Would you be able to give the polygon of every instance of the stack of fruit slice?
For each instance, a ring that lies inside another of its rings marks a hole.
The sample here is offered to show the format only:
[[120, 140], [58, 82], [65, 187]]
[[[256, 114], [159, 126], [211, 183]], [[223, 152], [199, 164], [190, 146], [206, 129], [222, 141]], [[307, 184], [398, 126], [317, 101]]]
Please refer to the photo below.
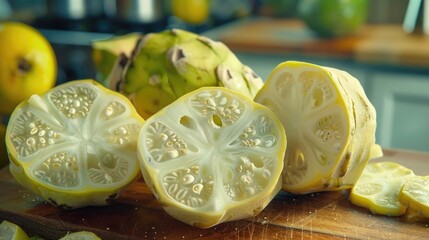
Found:
[[369, 163], [366, 167], [361, 177], [352, 190], [350, 196], [351, 202], [356, 205], [367, 208], [374, 213], [391, 216], [402, 216], [404, 213], [409, 220], [429, 219], [429, 176], [416, 176], [413, 171], [397, 163], [391, 162], [378, 162], [374, 163]]

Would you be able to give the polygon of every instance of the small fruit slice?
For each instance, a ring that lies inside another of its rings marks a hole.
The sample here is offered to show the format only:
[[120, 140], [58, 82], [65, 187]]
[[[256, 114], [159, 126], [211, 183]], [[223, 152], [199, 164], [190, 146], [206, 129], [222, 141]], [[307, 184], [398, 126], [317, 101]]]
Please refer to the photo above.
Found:
[[126, 186], [138, 176], [139, 170], [136, 150], [137, 134], [144, 121], [138, 114], [129, 100], [120, 94], [109, 90], [93, 80], [83, 80], [70, 82], [59, 86], [42, 95], [34, 95], [19, 105], [12, 114], [6, 131], [6, 144], [10, 157], [10, 170], [19, 183], [38, 194], [54, 205], [68, 209], [92, 205], [105, 205], [112, 202]]
[[100, 240], [102, 239], [95, 234], [91, 232], [85, 231], [81, 231], [79, 232], [69, 233], [63, 237], [58, 240]]
[[138, 153], [144, 178], [154, 194], [170, 215], [188, 224], [203, 228], [207, 228], [222, 222], [249, 217], [257, 214], [264, 209], [281, 188], [281, 174], [286, 143], [286, 138], [283, 127], [275, 115], [267, 108], [238, 93], [222, 87], [204, 87], [183, 96], [147, 120], [141, 130], [138, 142]]
[[21, 227], [17, 225], [6, 220], [3, 220], [0, 225], [0, 239], [9, 240], [23, 240], [30, 239], [26, 233], [25, 233]]
[[414, 176], [407, 179], [401, 191], [399, 196], [400, 202], [408, 206], [409, 212], [413, 212], [415, 216], [419, 216], [423, 218], [429, 218], [429, 176]]
[[255, 101], [267, 106], [279, 117], [286, 131], [288, 142], [283, 173], [283, 190], [298, 194], [320, 191], [346, 189], [352, 187], [359, 177], [369, 159], [383, 153], [375, 144], [376, 113], [374, 108], [367, 98], [363, 89], [358, 80], [347, 73], [336, 69], [300, 62], [289, 61], [281, 64], [273, 70], [263, 87], [255, 97]]
[[414, 177], [413, 171], [397, 163], [391, 162], [380, 162], [376, 163], [369, 163], [365, 168], [361, 176], [356, 184], [352, 189], [350, 196], [350, 200], [354, 204], [368, 209], [374, 213], [391, 216], [400, 216], [406, 212], [407, 206], [399, 201], [400, 192], [406, 180]]

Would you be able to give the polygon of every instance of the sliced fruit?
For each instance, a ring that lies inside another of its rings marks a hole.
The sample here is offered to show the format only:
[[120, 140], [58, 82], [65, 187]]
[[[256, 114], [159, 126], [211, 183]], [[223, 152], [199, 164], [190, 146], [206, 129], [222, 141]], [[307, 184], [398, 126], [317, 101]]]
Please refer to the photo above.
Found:
[[135, 110], [130, 101], [123, 96], [106, 88], [92, 80], [82, 80], [67, 83], [56, 87], [43, 95], [34, 95], [19, 105], [12, 114], [6, 131], [6, 145], [11, 159], [10, 170], [19, 183], [38, 194], [54, 205], [67, 209], [75, 208], [90, 205], [105, 205], [111, 203], [127, 185], [137, 177], [139, 172], [136, 150], [137, 134], [144, 121]]
[[154, 115], [146, 121], [140, 133], [138, 143], [138, 153], [144, 178], [151, 190], [170, 215], [188, 224], [203, 228], [207, 228], [222, 222], [249, 217], [257, 214], [264, 209], [281, 188], [281, 173], [286, 142], [284, 130], [279, 120], [269, 109], [236, 92], [220, 87], [204, 87], [185, 95]]
[[346, 189], [352, 187], [359, 177], [369, 159], [383, 153], [375, 145], [376, 111], [367, 98], [363, 89], [358, 80], [347, 73], [339, 70], [302, 62], [287, 61], [281, 64], [273, 70], [263, 87], [255, 97], [255, 101], [267, 106], [279, 117], [285, 129], [288, 140], [283, 173], [283, 190], [298, 194], [320, 191]]
[[3, 220], [0, 225], [0, 239], [9, 240], [25, 240], [30, 239], [26, 233], [25, 233], [21, 227], [13, 223], [6, 220]]
[[376, 163], [369, 163], [365, 168], [361, 176], [356, 184], [352, 189], [350, 196], [350, 200], [354, 204], [368, 209], [374, 213], [391, 216], [400, 216], [406, 212], [407, 206], [399, 201], [399, 197], [401, 190], [407, 179], [413, 178], [414, 174], [413, 171], [397, 163], [391, 162], [380, 162]]
[[63, 237], [58, 240], [100, 240], [102, 239], [95, 234], [91, 232], [85, 231], [81, 231], [79, 232], [69, 233]]
[[405, 183], [401, 191], [399, 196], [400, 202], [408, 206], [409, 210], [408, 213], [413, 212], [414, 217], [418, 216], [422, 218], [426, 218], [429, 219], [429, 176], [412, 176], [414, 177], [407, 178]]
[[108, 79], [108, 86], [130, 98], [140, 114], [146, 119], [181, 96], [198, 88], [208, 86], [221, 86], [238, 91], [242, 94], [253, 98], [264, 83], [262, 79], [247, 66], [243, 65], [225, 44], [191, 32], [177, 29], [173, 29], [155, 33], [148, 34], [138, 41], [137, 47], [132, 52], [131, 58], [121, 54], [115, 64]]

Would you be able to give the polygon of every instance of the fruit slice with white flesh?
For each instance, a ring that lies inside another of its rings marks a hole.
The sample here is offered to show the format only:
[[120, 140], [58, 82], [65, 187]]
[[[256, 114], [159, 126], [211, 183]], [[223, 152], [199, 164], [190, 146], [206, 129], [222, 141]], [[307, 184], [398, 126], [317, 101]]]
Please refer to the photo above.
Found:
[[62, 208], [68, 209], [92, 205], [105, 205], [111, 203], [127, 185], [139, 175], [139, 169], [136, 151], [137, 134], [144, 121], [135, 110], [131, 102], [119, 93], [109, 90], [93, 80], [82, 80], [66, 83], [56, 87], [43, 95], [35, 95], [23, 102], [14, 110], [9, 121], [6, 134], [6, 143], [10, 158], [10, 170], [19, 183], [38, 194], [51, 203]]
[[286, 151], [283, 175], [283, 190], [298, 194], [321, 191], [346, 189], [352, 187], [359, 177], [372, 153], [378, 155], [382, 153], [375, 144], [376, 113], [374, 108], [367, 98], [359, 81], [344, 71], [302, 62], [289, 61], [280, 64], [272, 72], [263, 87], [255, 97], [255, 101], [267, 106], [279, 117], [285, 129], [288, 139], [288, 146]]
[[414, 176], [407, 179], [401, 191], [399, 196], [400, 202], [408, 206], [407, 214], [412, 212], [413, 218], [417, 219], [422, 218], [429, 219], [429, 176]]
[[281, 123], [269, 109], [234, 91], [221, 87], [204, 87], [183, 96], [148, 119], [143, 126], [138, 139], [138, 153], [144, 178], [149, 187], [168, 213], [174, 217], [190, 225], [207, 228], [223, 222], [254, 216], [264, 209], [281, 188], [281, 174], [286, 143], [286, 137]]
[[361, 176], [356, 184], [352, 189], [350, 196], [350, 200], [354, 204], [368, 209], [374, 213], [391, 216], [400, 216], [406, 212], [407, 206], [399, 201], [400, 192], [406, 180], [414, 177], [413, 171], [397, 163], [391, 162], [379, 162], [375, 163], [369, 163], [365, 168]]
[[3, 220], [0, 225], [0, 239], [9, 240], [25, 240], [30, 239], [26, 233], [25, 233], [21, 227], [11, 222], [4, 220]]

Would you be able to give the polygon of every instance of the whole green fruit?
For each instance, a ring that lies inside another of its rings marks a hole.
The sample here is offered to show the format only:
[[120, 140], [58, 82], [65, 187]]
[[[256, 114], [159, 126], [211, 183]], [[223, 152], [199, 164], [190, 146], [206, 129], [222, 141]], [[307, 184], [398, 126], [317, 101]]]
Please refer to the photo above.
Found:
[[311, 29], [317, 33], [320, 37], [336, 37], [348, 35], [355, 33], [358, 28], [366, 21], [368, 9], [368, 0], [300, 0], [298, 6], [298, 13], [300, 17], [307, 25]]

